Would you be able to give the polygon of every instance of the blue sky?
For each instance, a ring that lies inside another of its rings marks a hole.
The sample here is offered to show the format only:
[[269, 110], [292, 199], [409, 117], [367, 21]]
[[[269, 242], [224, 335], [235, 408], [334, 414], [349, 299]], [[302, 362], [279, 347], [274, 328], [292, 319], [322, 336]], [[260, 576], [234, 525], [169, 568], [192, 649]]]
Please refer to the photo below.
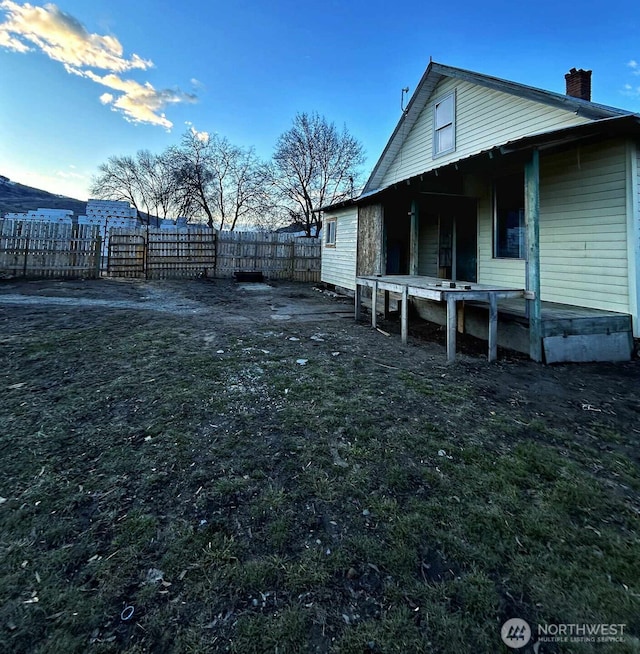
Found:
[[55, 3], [0, 0], [0, 172], [13, 180], [86, 200], [90, 178], [110, 155], [132, 154], [143, 147], [157, 153], [177, 142], [190, 125], [199, 131], [216, 132], [238, 145], [255, 147], [260, 157], [269, 158], [278, 136], [289, 127], [297, 111], [316, 111], [348, 130], [363, 143], [367, 156], [365, 174], [373, 167], [400, 115], [400, 89], [408, 85], [412, 94], [431, 57], [436, 61], [564, 93], [564, 74], [572, 67], [593, 69], [593, 101], [640, 112], [640, 25], [640, 5], [634, 1], [610, 0], [606, 3], [564, 1], [528, 3], [489, 0], [468, 2], [296, 0], [185, 1], [177, 3], [160, 0], [59, 0]]

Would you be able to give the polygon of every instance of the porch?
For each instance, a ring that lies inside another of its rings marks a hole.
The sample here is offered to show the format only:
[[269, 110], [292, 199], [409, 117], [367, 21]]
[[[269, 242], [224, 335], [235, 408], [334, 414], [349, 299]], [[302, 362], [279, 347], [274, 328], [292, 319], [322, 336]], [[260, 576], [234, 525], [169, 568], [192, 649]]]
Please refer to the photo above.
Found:
[[[376, 310], [371, 312], [371, 325], [376, 328], [379, 313], [388, 314], [391, 300], [397, 301], [400, 315], [402, 343], [407, 343], [409, 318], [409, 304], [412, 304], [420, 318], [446, 326], [447, 361], [455, 361], [457, 333], [467, 333], [475, 337], [488, 341], [488, 361], [497, 360], [497, 345], [529, 355], [531, 344], [531, 337], [524, 289], [513, 289], [460, 281], [454, 282], [433, 277], [405, 275], [359, 276], [356, 280], [355, 309], [356, 321], [361, 318], [365, 287], [371, 290], [372, 297], [376, 298]], [[633, 349], [631, 315], [614, 312], [542, 301], [541, 306], [541, 349], [547, 363], [575, 361], [606, 361], [629, 360]]]

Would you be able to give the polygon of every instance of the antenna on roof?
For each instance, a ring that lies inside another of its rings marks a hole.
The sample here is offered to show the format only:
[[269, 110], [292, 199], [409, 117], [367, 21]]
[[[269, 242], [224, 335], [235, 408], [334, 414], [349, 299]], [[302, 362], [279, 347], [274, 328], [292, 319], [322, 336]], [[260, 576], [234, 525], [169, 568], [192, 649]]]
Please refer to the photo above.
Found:
[[401, 91], [401, 102], [400, 104], [402, 112], [405, 116], [407, 112], [407, 108], [404, 107], [404, 98], [406, 93], [407, 95], [409, 91], [409, 87], [403, 87]]

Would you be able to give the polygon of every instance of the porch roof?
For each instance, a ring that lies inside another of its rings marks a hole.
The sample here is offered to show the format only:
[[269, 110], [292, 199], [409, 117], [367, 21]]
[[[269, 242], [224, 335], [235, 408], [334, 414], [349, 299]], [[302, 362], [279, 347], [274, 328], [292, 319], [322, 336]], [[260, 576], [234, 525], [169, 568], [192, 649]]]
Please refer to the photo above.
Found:
[[640, 136], [640, 114], [630, 114], [603, 119], [588, 123], [524, 137], [497, 145], [470, 156], [393, 183], [387, 186], [363, 192], [360, 196], [319, 210], [337, 209], [353, 205], [364, 204], [402, 185], [409, 185], [428, 176], [437, 176], [447, 170], [464, 170], [483, 160], [496, 159], [503, 156], [529, 152], [533, 150], [545, 151], [577, 143], [621, 136]]

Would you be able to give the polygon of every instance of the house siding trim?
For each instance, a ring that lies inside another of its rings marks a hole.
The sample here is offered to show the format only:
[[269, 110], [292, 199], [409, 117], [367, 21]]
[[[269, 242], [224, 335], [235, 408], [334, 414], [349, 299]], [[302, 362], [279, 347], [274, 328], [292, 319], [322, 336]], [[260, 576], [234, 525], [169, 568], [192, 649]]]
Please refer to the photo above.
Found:
[[627, 193], [627, 236], [628, 260], [629, 308], [632, 318], [633, 337], [640, 338], [640, 321], [639, 317], [640, 305], [640, 208], [640, 149], [635, 141], [628, 141], [626, 147], [627, 179], [626, 183]]

